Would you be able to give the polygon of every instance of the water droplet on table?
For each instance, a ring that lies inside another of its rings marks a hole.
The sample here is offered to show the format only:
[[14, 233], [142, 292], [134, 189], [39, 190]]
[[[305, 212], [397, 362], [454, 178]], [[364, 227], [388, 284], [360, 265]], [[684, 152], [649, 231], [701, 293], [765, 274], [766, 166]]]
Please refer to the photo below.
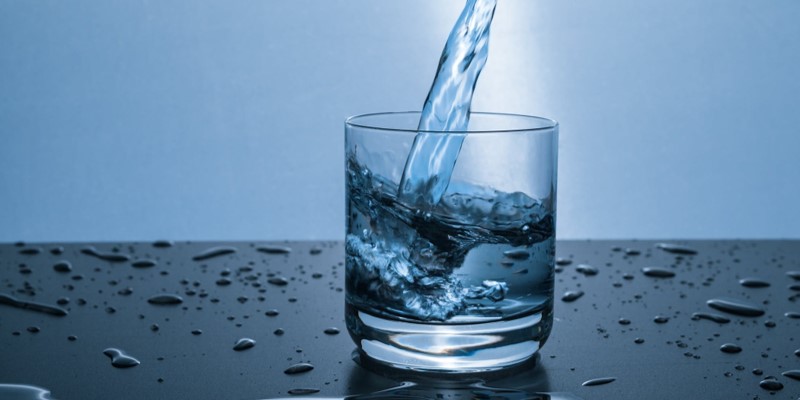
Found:
[[646, 267], [642, 269], [642, 273], [643, 272], [645, 276], [651, 277], [662, 278], [670, 278], [676, 276], [675, 272], [667, 269], [656, 267]]
[[740, 316], [755, 317], [763, 315], [766, 311], [755, 305], [744, 301], [732, 299], [712, 299], [707, 301], [708, 306], [717, 310], [731, 314]]
[[654, 323], [663, 324], [669, 321], [669, 318], [665, 316], [658, 315], [653, 318]]
[[630, 325], [631, 321], [627, 319], [623, 318], [620, 318], [618, 321], [619, 324], [622, 325]]
[[324, 330], [324, 333], [330, 335], [336, 335], [340, 333], [340, 330], [337, 328], [335, 327], [331, 327]]
[[0, 399], [17, 400], [51, 400], [50, 391], [39, 387], [17, 384], [0, 384]]
[[700, 319], [709, 320], [721, 324], [726, 324], [730, 322], [730, 319], [726, 317], [719, 314], [702, 312], [696, 312], [692, 314], [691, 320], [696, 320], [702, 320]]
[[307, 395], [317, 393], [321, 390], [318, 389], [310, 388], [299, 388], [295, 389], [292, 389], [287, 392], [288, 394], [293, 395]]
[[119, 349], [113, 348], [108, 348], [102, 352], [111, 359], [112, 366], [119, 368], [128, 368], [136, 366], [140, 364], [138, 360], [132, 357]]
[[154, 242], [153, 242], [152, 246], [158, 248], [168, 248], [173, 246], [173, 242], [168, 240], [158, 240]]
[[249, 349], [255, 346], [256, 343], [255, 340], [248, 338], [242, 338], [238, 340], [237, 340], [234, 345], [233, 350], [237, 351], [241, 351]]
[[564, 293], [561, 299], [565, 302], [572, 302], [578, 299], [584, 295], [583, 291], [577, 290], [579, 291], [568, 291]]
[[290, 247], [282, 246], [260, 246], [256, 248], [257, 251], [268, 254], [288, 254], [292, 251]]
[[765, 379], [760, 382], [759, 385], [761, 388], [770, 391], [778, 391], [783, 389], [783, 384], [773, 379]]
[[276, 309], [270, 309], [265, 312], [265, 315], [270, 317], [274, 317], [278, 315], [279, 315], [279, 311]]
[[800, 370], [790, 370], [782, 372], [782, 375], [789, 378], [796, 380], [800, 380]]
[[131, 265], [135, 268], [150, 268], [156, 266], [157, 264], [155, 261], [151, 260], [137, 260], [131, 263]]
[[558, 258], [555, 260], [555, 264], [559, 266], [567, 266], [571, 264], [572, 264], [572, 260], [565, 258]]
[[739, 283], [743, 286], [749, 288], [762, 288], [769, 287], [771, 283], [755, 278], [744, 278], [739, 280]]
[[599, 271], [594, 267], [590, 265], [586, 264], [580, 264], [574, 269], [578, 272], [586, 276], [592, 276], [597, 275]]
[[743, 350], [740, 346], [730, 343], [726, 343], [720, 346], [720, 351], [725, 352], [723, 353], [734, 354], [739, 353]]
[[173, 294], [162, 294], [160, 295], [156, 295], [151, 297], [147, 300], [149, 304], [160, 305], [175, 305], [183, 303], [183, 298], [177, 295]]
[[218, 246], [216, 247], [212, 247], [194, 256], [192, 259], [196, 261], [202, 261], [221, 256], [235, 253], [238, 250], [234, 247], [230, 246]]
[[282, 277], [278, 276], [280, 277], [273, 277], [268, 279], [267, 282], [274, 285], [279, 286], [284, 286], [288, 284], [289, 282], [286, 278]]
[[232, 282], [230, 279], [226, 278], [221, 278], [216, 281], [216, 285], [221, 286], [227, 286], [231, 284]]
[[665, 243], [660, 243], [655, 246], [658, 248], [669, 253], [675, 254], [686, 255], [693, 255], [697, 254], [697, 251], [688, 247], [683, 246], [675, 244]]
[[199, 335], [200, 335], [204, 332], [200, 329], [195, 329], [191, 331], [191, 334], [196, 336]]
[[615, 381], [617, 379], [614, 377], [604, 377], [600, 378], [597, 378], [588, 380], [582, 383], [582, 386], [595, 386], [607, 384]]
[[313, 365], [309, 363], [297, 363], [287, 368], [283, 373], [290, 375], [298, 374], [308, 372], [314, 369]]
[[43, 250], [41, 248], [37, 247], [29, 247], [31, 248], [26, 248], [19, 250], [19, 253], [25, 255], [36, 255], [41, 254]]
[[0, 304], [3, 304], [18, 308], [44, 313], [56, 316], [66, 316], [69, 314], [65, 309], [55, 306], [36, 302], [20, 300], [10, 295], [6, 294], [0, 293]]
[[72, 271], [73, 270], [72, 266], [70, 262], [65, 260], [62, 260], [53, 265], [53, 267], [54, 271], [62, 273], [67, 273]]
[[95, 247], [91, 246], [87, 246], [79, 251], [83, 254], [95, 257], [102, 260], [112, 262], [126, 262], [130, 260], [130, 257], [126, 255], [110, 252], [102, 252], [98, 251]]

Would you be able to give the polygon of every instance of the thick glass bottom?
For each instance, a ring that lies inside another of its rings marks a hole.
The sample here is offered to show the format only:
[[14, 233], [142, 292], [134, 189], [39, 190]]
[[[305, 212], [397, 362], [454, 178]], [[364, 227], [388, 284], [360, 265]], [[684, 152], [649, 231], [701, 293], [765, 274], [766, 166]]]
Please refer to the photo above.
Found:
[[362, 355], [377, 363], [397, 369], [450, 374], [465, 374], [505, 370], [530, 360], [534, 357], [549, 335], [552, 323], [551, 308], [512, 319], [470, 324], [429, 324], [394, 320], [372, 315], [347, 303], [346, 308], [346, 319], [348, 330]]

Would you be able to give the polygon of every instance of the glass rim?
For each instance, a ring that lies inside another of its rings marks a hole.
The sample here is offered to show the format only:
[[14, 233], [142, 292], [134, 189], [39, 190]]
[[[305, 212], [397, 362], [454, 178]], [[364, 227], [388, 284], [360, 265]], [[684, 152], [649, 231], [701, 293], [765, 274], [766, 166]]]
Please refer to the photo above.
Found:
[[559, 126], [558, 121], [548, 118], [522, 114], [494, 112], [470, 112], [470, 115], [512, 117], [538, 121], [546, 123], [542, 126], [524, 128], [502, 129], [483, 129], [477, 130], [455, 131], [423, 130], [404, 128], [395, 128], [373, 124], [359, 123], [358, 120], [372, 117], [410, 115], [415, 114], [419, 115], [422, 111], [398, 111], [394, 112], [380, 112], [360, 114], [348, 117], [345, 121], [346, 126], [375, 130], [390, 132], [419, 133], [446, 134], [481, 134], [511, 132], [538, 132], [542, 131], [553, 130]]

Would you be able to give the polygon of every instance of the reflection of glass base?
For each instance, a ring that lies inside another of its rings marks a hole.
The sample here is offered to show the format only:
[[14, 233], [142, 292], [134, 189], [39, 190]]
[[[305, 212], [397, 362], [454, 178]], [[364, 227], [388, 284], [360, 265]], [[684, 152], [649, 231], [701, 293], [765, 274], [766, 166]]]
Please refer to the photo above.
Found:
[[467, 374], [506, 370], [532, 360], [550, 333], [552, 313], [547, 311], [528, 315], [514, 319], [481, 323], [452, 325], [415, 323], [393, 320], [374, 316], [347, 304], [346, 309], [347, 327], [361, 354], [367, 361], [402, 370], [448, 374]]

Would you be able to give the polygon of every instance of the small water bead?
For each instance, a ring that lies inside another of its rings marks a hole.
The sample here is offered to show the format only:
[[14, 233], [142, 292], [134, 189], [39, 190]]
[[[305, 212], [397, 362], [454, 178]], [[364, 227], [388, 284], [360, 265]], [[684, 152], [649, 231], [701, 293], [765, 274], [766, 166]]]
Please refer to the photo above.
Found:
[[166, 240], [157, 240], [151, 244], [153, 245], [151, 246], [158, 248], [168, 248], [173, 246], [174, 245], [172, 241]]
[[289, 247], [283, 246], [273, 246], [261, 246], [256, 248], [257, 251], [268, 254], [288, 254], [293, 250]]
[[56, 316], [66, 316], [69, 314], [65, 309], [55, 306], [37, 302], [20, 300], [8, 294], [0, 293], [0, 304], [3, 304], [14, 307], [27, 310], [44, 313]]
[[751, 288], [765, 288], [770, 286], [770, 283], [756, 278], [744, 278], [739, 280], [740, 285], [744, 287]]
[[287, 368], [284, 372], [285, 374], [290, 375], [298, 374], [308, 372], [314, 369], [313, 365], [309, 363], [297, 363]]
[[273, 333], [278, 336], [282, 336], [285, 332], [282, 328], [275, 329]]
[[77, 336], [73, 335], [71, 335], [66, 338], [70, 341], [76, 341], [78, 339]]
[[582, 383], [582, 386], [586, 386], [586, 387], [602, 385], [610, 383], [615, 381], [617, 379], [614, 377], [604, 377], [600, 378], [597, 378], [588, 380]]
[[61, 255], [64, 251], [64, 247], [60, 246], [55, 246], [57, 247], [53, 247], [50, 251], [51, 254], [56, 255]]
[[513, 249], [505, 251], [504, 251], [503, 255], [508, 258], [514, 260], [526, 260], [530, 258], [530, 254], [528, 251], [521, 249]]
[[272, 310], [267, 310], [265, 313], [265, 315], [270, 317], [274, 317], [279, 315], [279, 311], [276, 309], [270, 309]]
[[572, 264], [572, 260], [565, 258], [558, 258], [555, 260], [555, 264], [559, 266], [567, 266], [571, 264]]
[[138, 269], [155, 267], [158, 263], [152, 260], [137, 260], [131, 263], [131, 265], [135, 268], [140, 268]]
[[131, 287], [127, 287], [123, 289], [122, 289], [117, 292], [118, 294], [124, 296], [128, 296], [132, 294], [133, 293], [133, 289]]
[[654, 322], [659, 324], [663, 324], [669, 321], [669, 317], [658, 315], [656, 316], [655, 316], [653, 320]]
[[216, 281], [216, 285], [221, 286], [227, 286], [231, 284], [232, 282], [230, 279], [226, 278], [221, 278]]
[[162, 294], [160, 295], [156, 295], [151, 297], [147, 300], [149, 304], [160, 305], [175, 305], [183, 303], [183, 298], [177, 295], [173, 294]]
[[622, 325], [630, 325], [631, 321], [627, 319], [623, 318], [620, 318], [618, 321], [619, 324]]
[[787, 312], [783, 315], [786, 317], [792, 319], [800, 319], [800, 312]]
[[200, 329], [195, 329], [191, 331], [191, 334], [196, 336], [201, 335], [202, 335], [203, 331]]
[[636, 256], [641, 254], [642, 253], [638, 250], [629, 248], [626, 248], [624, 251], [626, 255], [631, 256]]
[[340, 332], [341, 331], [337, 328], [335, 327], [331, 327], [324, 330], [324, 333], [330, 335], [338, 335]]
[[759, 386], [763, 389], [770, 391], [778, 391], [783, 389], [783, 384], [773, 379], [763, 379], [759, 384]]
[[670, 278], [676, 276], [675, 272], [670, 270], [657, 267], [645, 267], [641, 269], [645, 276], [659, 278]]
[[237, 340], [233, 348], [233, 350], [238, 351], [243, 351], [251, 348], [255, 346], [256, 343], [255, 340], [248, 338], [242, 338], [238, 340]]
[[292, 389], [287, 392], [288, 394], [293, 395], [306, 395], [318, 393], [320, 391], [319, 389], [311, 388], [298, 388], [296, 389]]
[[752, 370], [753, 375], [759, 376], [763, 375], [763, 370], [759, 369], [760, 368], [756, 368]]
[[594, 267], [590, 265], [586, 264], [580, 264], [574, 269], [578, 272], [586, 276], [592, 276], [597, 275], [599, 271]]
[[317, 255], [321, 254], [322, 250], [321, 248], [316, 248], [316, 247], [309, 250], [309, 254], [313, 255]]
[[232, 254], [237, 252], [237, 248], [230, 246], [218, 246], [209, 248], [191, 258], [195, 261], [202, 261], [226, 255]]
[[707, 305], [712, 308], [716, 309], [720, 311], [740, 316], [755, 317], [763, 315], [765, 311], [759, 307], [753, 304], [744, 301], [731, 299], [712, 299], [707, 301]]
[[132, 357], [119, 349], [113, 348], [109, 348], [105, 350], [104, 349], [103, 354], [107, 356], [111, 359], [112, 366], [119, 368], [129, 368], [134, 367], [140, 364], [140, 361]]
[[154, 323], [154, 324], [151, 325], [150, 328], [151, 331], [155, 332], [159, 331], [160, 328], [159, 325]]
[[683, 246], [675, 244], [665, 243], [660, 243], [656, 245], [656, 247], [666, 252], [674, 254], [687, 255], [696, 255], [697, 251], [688, 247]]
[[102, 252], [98, 251], [95, 247], [91, 246], [87, 246], [79, 251], [83, 254], [95, 257], [102, 260], [112, 262], [126, 262], [130, 260], [130, 257], [126, 255], [110, 252]]
[[636, 338], [634, 341], [634, 343], [639, 344], [641, 344], [645, 342], [645, 340], [641, 338]]
[[27, 328], [27, 331], [31, 333], [38, 333], [42, 330], [37, 326], [31, 326]]
[[794, 354], [799, 357], [800, 357], [800, 349], [796, 349], [798, 350], [795, 350]]
[[702, 320], [700, 319], [712, 321], [721, 324], [726, 324], [730, 322], [730, 319], [726, 317], [719, 314], [712, 313], [698, 312], [694, 312], [691, 317], [692, 320]]
[[54, 271], [62, 273], [67, 273], [72, 271], [73, 270], [72, 266], [70, 262], [65, 260], [62, 260], [53, 265], [53, 267]]
[[773, 328], [776, 327], [776, 323], [774, 321], [768, 320], [769, 321], [765, 321], [764, 325], [769, 328]]
[[740, 346], [730, 343], [726, 343], [720, 346], [720, 351], [725, 352], [723, 353], [734, 354], [739, 353], [743, 350]]
[[31, 248], [26, 248], [19, 250], [19, 254], [28, 255], [36, 255], [40, 254], [43, 250], [39, 247], [29, 247]]
[[800, 271], [787, 271], [786, 274], [787, 275], [793, 279], [796, 280], [800, 280]]
[[788, 289], [794, 291], [800, 291], [800, 284], [794, 284], [796, 285], [792, 285], [788, 286]]
[[288, 284], [290, 282], [284, 277], [277, 276], [279, 277], [273, 277], [268, 279], [267, 282], [273, 285], [280, 286], [284, 286]]
[[576, 291], [568, 291], [564, 293], [561, 299], [565, 302], [572, 302], [578, 299], [584, 295], [583, 291], [578, 290]]
[[634, 275], [627, 273], [622, 275], [623, 279], [628, 280], [632, 280], [634, 279]]
[[49, 390], [35, 386], [16, 384], [8, 384], [0, 383], [0, 399], [9, 400], [51, 400], [51, 394]]
[[800, 369], [795, 369], [797, 370], [789, 370], [782, 372], [782, 375], [791, 379], [800, 381]]
[[68, 297], [62, 297], [57, 300], [56, 303], [60, 305], [65, 305], [69, 304], [70, 300]]

